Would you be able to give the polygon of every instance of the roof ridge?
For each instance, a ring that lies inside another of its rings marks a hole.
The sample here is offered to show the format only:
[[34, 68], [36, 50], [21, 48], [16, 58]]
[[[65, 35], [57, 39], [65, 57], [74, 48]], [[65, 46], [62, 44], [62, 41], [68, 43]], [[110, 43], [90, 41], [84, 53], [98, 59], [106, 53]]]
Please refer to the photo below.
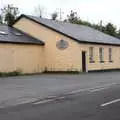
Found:
[[82, 26], [93, 30], [97, 31], [101, 33], [112, 37], [120, 40], [120, 39], [105, 33], [99, 30], [92, 27], [86, 25], [78, 24], [67, 22], [57, 20], [53, 20], [48, 18], [44, 18], [40, 17], [42, 18], [35, 16], [31, 15], [27, 15], [23, 14], [22, 15], [26, 16], [30, 17], [28, 16], [34, 17], [45, 20], [48, 20], [58, 23], [56, 22], [61, 23], [68, 24], [77, 26], [78, 27]]
[[[14, 24], [18, 21], [23, 17], [24, 17], [37, 23], [52, 30], [64, 35], [65, 36], [66, 36], [78, 42], [87, 43], [98, 44], [115, 45], [119, 45], [120, 47], [120, 39], [117, 38], [104, 33], [91, 27], [83, 25], [80, 25], [68, 23], [65, 24], [65, 22], [60, 22], [49, 19], [36, 17], [30, 15], [26, 15], [22, 14], [15, 22]], [[59, 24], [62, 23], [64, 24]]]

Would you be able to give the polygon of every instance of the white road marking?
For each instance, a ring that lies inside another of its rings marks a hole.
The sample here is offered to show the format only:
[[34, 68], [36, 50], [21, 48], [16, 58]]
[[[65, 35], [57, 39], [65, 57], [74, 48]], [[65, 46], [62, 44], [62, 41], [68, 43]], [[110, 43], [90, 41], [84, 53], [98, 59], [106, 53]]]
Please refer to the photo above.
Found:
[[57, 100], [61, 100], [66, 98], [64, 97], [57, 97], [59, 98], [48, 99], [37, 102], [33, 103], [35, 105], [42, 104], [50, 102]]
[[88, 89], [79, 89], [81, 90], [76, 90], [69, 93], [66, 94], [74, 94], [86, 91], [90, 90]]
[[89, 91], [92, 92], [98, 92], [109, 88], [110, 87], [106, 87], [102, 88], [99, 88], [91, 90]]
[[73, 94], [74, 94], [87, 91], [90, 92], [95, 92], [107, 89], [113, 85], [116, 85], [116, 83], [113, 83], [109, 84], [105, 84], [101, 86], [97, 86], [93, 88], [88, 88], [76, 90], [72, 91], [73, 92], [66, 93], [66, 95]]
[[116, 85], [116, 83], [111, 83], [113, 84], [106, 84], [102, 86], [100, 86], [93, 88], [89, 89], [89, 92], [96, 92], [101, 91], [107, 89], [109, 89], [112, 85]]
[[[102, 86], [97, 86], [93, 88], [88, 88], [76, 90], [65, 94], [63, 95], [70, 95], [82, 92], [88, 91], [89, 92], [93, 92], [100, 91], [106, 89], [108, 89], [110, 86], [115, 85], [117, 84], [115, 83], [111, 83], [113, 84], [106, 84]], [[33, 103], [34, 105], [43, 104], [57, 100], [60, 100], [65, 98], [65, 96], [60, 97], [54, 96], [49, 96], [44, 100], [42, 100], [38, 102], [35, 102]], [[105, 106], [103, 105], [105, 104], [101, 105], [101, 106]]]
[[107, 105], [113, 104], [119, 102], [120, 102], [120, 99], [117, 99], [112, 101], [99, 105], [102, 107], [109, 106]]
[[54, 101], [54, 99], [50, 99], [52, 100], [45, 100], [33, 103], [35, 105], [42, 104]]
[[58, 97], [60, 98], [56, 98], [60, 100], [61, 99], [65, 99], [65, 97]]
[[[73, 92], [70, 92], [63, 94], [63, 97], [54, 96], [50, 96], [46, 97], [46, 99], [39, 101], [37, 101], [43, 98], [34, 98], [30, 99], [32, 98], [28, 99], [23, 99], [23, 98], [16, 101], [17, 102], [7, 104], [5, 105], [0, 105], [0, 108], [5, 108], [11, 106], [15, 106], [24, 104], [29, 103], [31, 103], [35, 105], [39, 104], [43, 104], [46, 103], [51, 102], [58, 99], [59, 100], [60, 99], [64, 99], [66, 95], [70, 95], [82, 92], [93, 92], [100, 91], [105, 89], [109, 89], [107, 88], [113, 85], [117, 85], [117, 83], [113, 83], [109, 84], [105, 84], [100, 86], [96, 86], [92, 88], [87, 88], [71, 91]], [[104, 104], [100, 105], [103, 107], [107, 105], [105, 104], [108, 104], [109, 106], [110, 102], [109, 104], [108, 103]], [[116, 100], [118, 101], [112, 101], [113, 103], [118, 102], [120, 101], [120, 100]]]
[[47, 99], [52, 99], [58, 97], [56, 96], [48, 96]]
[[31, 103], [38, 100], [38, 98], [33, 98], [29, 99], [21, 99], [17, 101], [16, 101], [15, 105], [20, 105], [24, 104]]

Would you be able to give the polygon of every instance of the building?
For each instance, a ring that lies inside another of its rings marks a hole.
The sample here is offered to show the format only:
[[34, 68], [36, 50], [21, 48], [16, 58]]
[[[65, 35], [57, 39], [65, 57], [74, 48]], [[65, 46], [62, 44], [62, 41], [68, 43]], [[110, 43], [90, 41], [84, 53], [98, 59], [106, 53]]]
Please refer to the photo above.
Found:
[[[120, 69], [120, 40], [89, 27], [81, 25], [77, 25], [68, 23], [35, 17], [33, 16], [21, 15], [15, 22], [12, 27], [0, 26], [0, 57], [1, 55], [0, 64], [0, 71], [5, 72], [13, 71], [19, 69], [24, 73], [38, 73], [46, 71], [53, 72], [57, 71], [62, 72], [66, 72], [74, 71], [85, 72], [97, 70], [105, 70]], [[4, 35], [2, 33], [8, 33]]]
[[14, 28], [6, 26], [7, 25], [0, 25], [0, 72], [11, 72], [17, 70], [23, 70], [21, 71], [27, 73], [42, 72], [43, 70], [42, 64], [43, 58], [41, 56], [43, 50], [44, 42], [43, 42], [32, 37], [27, 34], [24, 33]]

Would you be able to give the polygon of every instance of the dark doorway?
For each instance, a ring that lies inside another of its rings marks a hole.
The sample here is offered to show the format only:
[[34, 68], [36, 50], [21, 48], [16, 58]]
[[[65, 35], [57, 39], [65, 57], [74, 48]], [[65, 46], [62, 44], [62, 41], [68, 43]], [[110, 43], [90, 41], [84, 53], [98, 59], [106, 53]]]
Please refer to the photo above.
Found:
[[82, 71], [85, 72], [86, 72], [86, 52], [84, 50], [82, 53]]

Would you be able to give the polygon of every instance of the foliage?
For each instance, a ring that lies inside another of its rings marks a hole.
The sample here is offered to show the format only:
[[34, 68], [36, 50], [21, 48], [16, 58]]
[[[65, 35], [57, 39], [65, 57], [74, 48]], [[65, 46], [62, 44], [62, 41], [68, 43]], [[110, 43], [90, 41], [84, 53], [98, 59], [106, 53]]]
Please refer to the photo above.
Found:
[[4, 23], [3, 22], [1, 14], [0, 17], [0, 24]]
[[79, 16], [78, 18], [77, 12], [75, 12], [71, 10], [70, 14], [68, 16], [67, 14], [67, 19], [63, 21], [67, 22], [67, 21], [71, 23], [77, 24], [84, 25], [91, 27], [105, 33], [115, 37], [120, 38], [120, 30], [117, 31], [117, 30], [116, 26], [111, 23], [107, 23], [109, 24], [103, 26], [102, 21], [100, 21], [100, 24], [93, 24], [88, 21], [81, 20]]
[[0, 72], [0, 77], [4, 77], [13, 76], [17, 76], [22, 75], [22, 72], [19, 70], [14, 70], [16, 71], [8, 72]]
[[106, 33], [112, 35], [112, 36], [116, 36], [116, 28], [112, 23], [108, 23], [106, 26]]
[[5, 18], [5, 22], [7, 22], [7, 24], [11, 26], [17, 17], [17, 16], [19, 13], [19, 9], [18, 8], [13, 6], [14, 5], [9, 5], [9, 4], [2, 9], [2, 14], [4, 14]]
[[120, 40], [120, 28], [117, 32], [117, 36]]
[[45, 10], [45, 8], [43, 6], [39, 5], [34, 8], [34, 13], [33, 14], [41, 18], [43, 17]]
[[77, 12], [74, 12], [72, 9], [69, 15], [67, 15], [68, 19], [69, 22], [72, 23], [77, 23], [78, 25], [79, 19], [77, 16]]
[[56, 19], [58, 16], [57, 12], [53, 12], [55, 13], [52, 13], [51, 18], [52, 16], [52, 20], [56, 20]]
[[14, 17], [11, 13], [7, 13], [5, 16], [5, 20], [10, 27], [14, 22], [15, 20], [15, 15]]

